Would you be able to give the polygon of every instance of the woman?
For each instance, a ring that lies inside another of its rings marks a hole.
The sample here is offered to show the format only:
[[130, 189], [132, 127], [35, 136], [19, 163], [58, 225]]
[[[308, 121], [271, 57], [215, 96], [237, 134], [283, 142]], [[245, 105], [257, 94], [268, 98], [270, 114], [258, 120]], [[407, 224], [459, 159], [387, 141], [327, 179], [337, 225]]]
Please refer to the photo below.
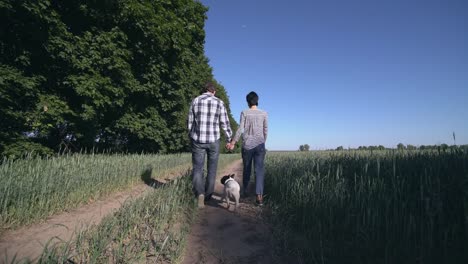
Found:
[[230, 143], [229, 149], [233, 149], [236, 143], [242, 134], [242, 147], [243, 171], [243, 195], [246, 196], [251, 174], [252, 160], [254, 163], [254, 168], [256, 179], [256, 203], [261, 206], [263, 203], [264, 176], [265, 172], [264, 165], [265, 152], [266, 154], [265, 143], [267, 138], [268, 126], [268, 116], [265, 111], [258, 109], [258, 104], [259, 96], [254, 92], [250, 92], [246, 97], [249, 108], [245, 110], [241, 113], [240, 124], [236, 132], [235, 136]]

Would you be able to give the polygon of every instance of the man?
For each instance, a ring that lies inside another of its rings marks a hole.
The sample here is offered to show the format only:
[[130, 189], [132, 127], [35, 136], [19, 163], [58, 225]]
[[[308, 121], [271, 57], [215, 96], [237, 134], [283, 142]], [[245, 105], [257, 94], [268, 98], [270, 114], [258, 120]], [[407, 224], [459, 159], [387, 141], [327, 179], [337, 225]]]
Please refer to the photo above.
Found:
[[[193, 100], [190, 107], [188, 118], [188, 128], [191, 141], [192, 159], [192, 173], [193, 189], [198, 199], [198, 208], [204, 208], [204, 202], [210, 200], [214, 190], [219, 152], [220, 130], [220, 126], [224, 131], [227, 141], [230, 142], [232, 134], [227, 112], [223, 102], [220, 98], [215, 97], [216, 89], [213, 83], [209, 82], [205, 86], [205, 92]], [[203, 170], [205, 158], [205, 152], [207, 155], [207, 174], [206, 181], [204, 184]], [[225, 147], [229, 146], [228, 142]]]

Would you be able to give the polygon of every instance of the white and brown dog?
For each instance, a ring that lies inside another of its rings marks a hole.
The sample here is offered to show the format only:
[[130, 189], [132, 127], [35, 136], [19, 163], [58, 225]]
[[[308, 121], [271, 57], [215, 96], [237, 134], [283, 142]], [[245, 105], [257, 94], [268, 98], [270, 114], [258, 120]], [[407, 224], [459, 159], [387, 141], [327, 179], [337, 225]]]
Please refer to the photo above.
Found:
[[230, 199], [234, 199], [235, 203], [235, 207], [234, 211], [236, 211], [239, 204], [240, 194], [240, 186], [238, 182], [234, 180], [234, 174], [230, 174], [232, 175], [226, 175], [221, 178], [221, 182], [224, 186], [223, 200], [224, 199], [225, 199], [227, 204], [227, 209], [229, 209], [230, 205]]

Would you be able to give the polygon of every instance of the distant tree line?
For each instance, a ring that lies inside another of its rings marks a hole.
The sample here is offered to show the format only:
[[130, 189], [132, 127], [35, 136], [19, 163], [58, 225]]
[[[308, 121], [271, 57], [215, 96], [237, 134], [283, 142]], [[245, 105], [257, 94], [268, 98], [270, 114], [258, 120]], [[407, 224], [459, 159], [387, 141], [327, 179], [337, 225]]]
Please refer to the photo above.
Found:
[[405, 145], [401, 143], [397, 145], [397, 149], [401, 149], [414, 150], [418, 149], [421, 150], [438, 150], [457, 149], [467, 149], [468, 151], [468, 145], [449, 145], [444, 143], [439, 145], [424, 145], [416, 146], [409, 144], [405, 146]]
[[[407, 145], [402, 144], [404, 143], [398, 143], [396, 149], [403, 150], [437, 150], [458, 149], [464, 149], [468, 150], [468, 145], [450, 145], [446, 144], [434, 145], [423, 145], [417, 146], [409, 144]], [[393, 149], [391, 148], [387, 148], [382, 145], [377, 145], [379, 146], [360, 146], [356, 149], [359, 150], [378, 150]], [[339, 146], [334, 150], [341, 151], [339, 150], [344, 150], [343, 146]]]
[[237, 126], [230, 113], [229, 99], [223, 86], [215, 81], [204, 50], [205, 33], [204, 28], [207, 8], [198, 1], [188, 0], [156, 1], [146, 0], [81, 0], [63, 1], [41, 0], [5, 0], [0, 2], [0, 154], [15, 155], [31, 151], [41, 154], [50, 154], [60, 150], [73, 151], [96, 149], [115, 151], [172, 153], [188, 150], [188, 135], [186, 127], [187, 112], [191, 100], [199, 94], [205, 82], [211, 80], [218, 85], [217, 96], [225, 101], [234, 130]]

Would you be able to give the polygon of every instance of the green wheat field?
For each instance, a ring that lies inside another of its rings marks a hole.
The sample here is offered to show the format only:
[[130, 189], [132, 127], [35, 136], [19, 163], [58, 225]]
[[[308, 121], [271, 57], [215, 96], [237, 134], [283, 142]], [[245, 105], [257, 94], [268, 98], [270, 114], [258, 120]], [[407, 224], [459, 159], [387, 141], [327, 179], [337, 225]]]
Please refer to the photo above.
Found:
[[[343, 150], [338, 151], [284, 152], [268, 152], [266, 159], [266, 198], [265, 216], [272, 228], [278, 253], [297, 256], [303, 263], [467, 263], [468, 157], [466, 150], [403, 150], [363, 151]], [[179, 178], [138, 199], [125, 203], [119, 211], [103, 220], [101, 224], [80, 232], [73, 241], [65, 241], [44, 251], [40, 263], [64, 263], [70, 260], [76, 263], [135, 263], [147, 261], [177, 263], [180, 259], [188, 232], [196, 214], [196, 206], [191, 191], [190, 168], [191, 154], [165, 155], [87, 155], [77, 154], [46, 159], [28, 158], [21, 160], [3, 160], [0, 166], [0, 223], [3, 230], [38, 222], [53, 214], [84, 204], [119, 190], [124, 190], [149, 178], [162, 178], [169, 173], [181, 174]], [[220, 157], [219, 170], [241, 158], [239, 154], [224, 154]]]

